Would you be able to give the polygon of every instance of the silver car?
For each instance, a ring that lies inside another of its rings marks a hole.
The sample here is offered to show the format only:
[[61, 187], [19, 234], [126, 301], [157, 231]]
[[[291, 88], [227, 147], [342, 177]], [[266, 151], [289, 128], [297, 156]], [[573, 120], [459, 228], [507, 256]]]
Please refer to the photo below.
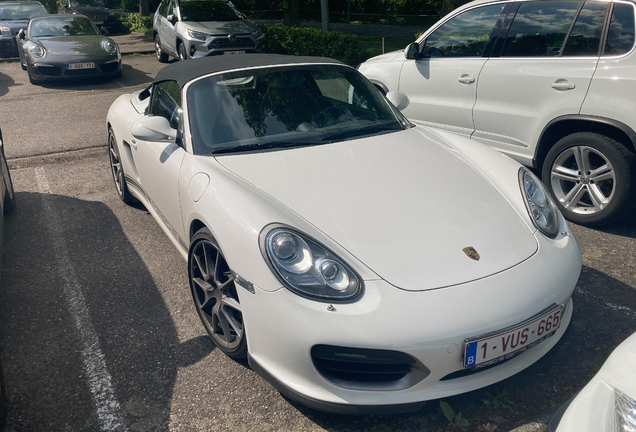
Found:
[[153, 30], [157, 57], [160, 62], [167, 62], [169, 55], [184, 60], [191, 58], [198, 58], [213, 55], [221, 55], [265, 52], [265, 37], [255, 25], [247, 21], [231, 2], [226, 0], [163, 0], [155, 13], [153, 23]]

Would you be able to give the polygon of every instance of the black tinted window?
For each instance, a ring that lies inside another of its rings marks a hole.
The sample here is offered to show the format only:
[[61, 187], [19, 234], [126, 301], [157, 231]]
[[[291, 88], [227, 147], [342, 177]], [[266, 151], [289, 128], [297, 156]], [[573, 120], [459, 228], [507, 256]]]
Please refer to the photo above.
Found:
[[167, 15], [168, 6], [169, 2], [166, 0], [164, 0], [159, 7], [158, 11], [161, 16], [166, 17]]
[[422, 57], [481, 57], [496, 23], [505, 5], [490, 5], [469, 10], [449, 20], [427, 37], [426, 43], [422, 52]]
[[562, 55], [565, 56], [589, 56], [598, 55], [598, 51], [607, 9], [608, 3], [592, 2], [587, 1], [582, 8], [568, 39]]
[[604, 55], [617, 55], [624, 54], [630, 51], [634, 44], [634, 9], [632, 5], [616, 3], [614, 6], [605, 48]]
[[529, 57], [544, 56], [559, 56], [564, 40], [581, 2], [567, 1], [541, 1], [522, 3], [515, 17], [507, 36], [501, 56]]

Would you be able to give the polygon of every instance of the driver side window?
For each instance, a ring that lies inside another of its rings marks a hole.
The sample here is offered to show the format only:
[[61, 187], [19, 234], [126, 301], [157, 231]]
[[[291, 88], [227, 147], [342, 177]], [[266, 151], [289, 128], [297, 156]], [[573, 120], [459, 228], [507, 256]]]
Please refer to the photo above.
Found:
[[179, 129], [181, 120], [181, 91], [177, 81], [165, 81], [155, 85], [152, 92], [152, 99], [150, 107], [150, 114], [153, 116], [161, 116], [165, 118], [170, 122], [170, 126], [174, 129]]
[[439, 57], [481, 57], [497, 22], [505, 6], [504, 4], [499, 4], [475, 8], [462, 13], [454, 17], [445, 23], [428, 36], [420, 57], [424, 58]]

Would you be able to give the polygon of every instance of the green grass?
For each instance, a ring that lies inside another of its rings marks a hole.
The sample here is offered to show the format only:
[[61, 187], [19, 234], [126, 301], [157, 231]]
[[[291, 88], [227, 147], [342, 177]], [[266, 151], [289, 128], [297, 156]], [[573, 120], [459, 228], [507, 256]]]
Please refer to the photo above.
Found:
[[[382, 54], [382, 37], [363, 36], [359, 36], [359, 41], [364, 60]], [[402, 50], [409, 44], [415, 41], [415, 35], [413, 39], [391, 38], [385, 38], [385, 52], [389, 52], [397, 50]]]

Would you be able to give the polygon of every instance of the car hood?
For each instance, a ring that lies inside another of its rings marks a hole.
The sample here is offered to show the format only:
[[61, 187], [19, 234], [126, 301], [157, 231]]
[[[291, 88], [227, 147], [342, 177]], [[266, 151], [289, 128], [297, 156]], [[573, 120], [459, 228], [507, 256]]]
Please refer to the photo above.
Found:
[[0, 27], [6, 27], [10, 28], [11, 34], [11, 35], [15, 36], [20, 31], [18, 30], [22, 29], [26, 30], [29, 20], [4, 21], [0, 20]]
[[244, 20], [239, 20], [235, 21], [223, 22], [218, 21], [202, 22], [185, 22], [183, 23], [185, 27], [191, 30], [214, 35], [245, 34], [250, 34], [257, 30], [257, 27]]
[[[431, 131], [419, 127], [400, 132], [364, 139], [290, 150], [216, 157], [219, 163], [273, 197], [321, 230], [389, 283], [404, 290], [417, 291], [446, 287], [486, 277], [516, 265], [534, 254], [538, 247], [533, 232], [501, 193], [457, 150]], [[473, 247], [481, 255], [479, 260], [470, 259], [462, 249]]]
[[109, 39], [101, 35], [86, 35], [82, 36], [67, 36], [45, 37], [31, 39], [43, 46], [47, 51], [47, 55], [77, 57], [77, 59], [99, 57], [108, 57], [109, 55], [101, 46], [101, 42]]

